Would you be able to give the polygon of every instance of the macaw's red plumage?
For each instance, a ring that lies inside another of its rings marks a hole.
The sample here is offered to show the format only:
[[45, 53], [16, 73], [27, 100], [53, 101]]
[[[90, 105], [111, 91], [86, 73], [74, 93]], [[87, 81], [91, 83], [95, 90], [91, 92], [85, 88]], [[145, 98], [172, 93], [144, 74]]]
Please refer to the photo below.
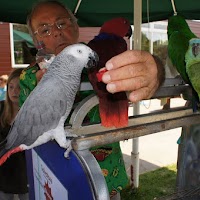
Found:
[[106, 84], [105, 84], [97, 79], [101, 79], [102, 75], [105, 71], [99, 73], [99, 70], [104, 67], [106, 62], [111, 58], [127, 50], [127, 44], [124, 38], [122, 38], [126, 36], [130, 38], [132, 33], [131, 29], [130, 24], [126, 19], [122, 18], [114, 18], [104, 23], [98, 35], [88, 43], [88, 46], [93, 49], [97, 53], [99, 57], [99, 61], [97, 67], [92, 69], [89, 69], [88, 72], [89, 79], [96, 93], [99, 98], [99, 109], [101, 120], [102, 126], [107, 127], [118, 127], [116, 128], [124, 127], [128, 125], [128, 100], [125, 92], [120, 92], [113, 94], [109, 93], [106, 89]]

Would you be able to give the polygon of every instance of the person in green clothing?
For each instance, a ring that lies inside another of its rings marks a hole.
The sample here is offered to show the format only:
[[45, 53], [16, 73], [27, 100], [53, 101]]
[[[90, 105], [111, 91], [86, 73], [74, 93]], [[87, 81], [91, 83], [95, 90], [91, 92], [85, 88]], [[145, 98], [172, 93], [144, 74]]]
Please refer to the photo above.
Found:
[[[103, 80], [107, 85], [107, 89], [109, 92], [130, 91], [129, 98], [132, 102], [136, 102], [142, 99], [149, 98], [152, 96], [164, 79], [163, 71], [164, 73], [163, 66], [159, 64], [150, 53], [141, 51], [128, 51], [111, 59], [106, 66], [108, 70], [103, 76]], [[43, 42], [47, 53], [56, 55], [69, 45], [73, 44], [78, 42], [79, 32], [79, 28], [76, 19], [69, 9], [59, 2], [57, 1], [43, 1], [34, 6], [30, 14], [27, 19], [27, 24], [35, 45], [41, 41]], [[115, 199], [121, 190], [128, 185], [128, 180], [119, 143], [118, 142], [100, 147], [91, 148], [91, 151], [97, 160], [101, 168], [107, 184], [111, 199]], [[35, 87], [46, 71], [46, 69], [41, 69], [37, 63], [33, 63], [23, 71], [20, 77], [20, 105], [22, 105], [31, 92]], [[87, 115], [87, 119], [90, 123], [95, 122], [95, 123], [100, 122], [98, 107], [94, 107]], [[92, 92], [77, 92], [75, 103], [79, 102]], [[82, 81], [87, 80], [87, 73], [83, 70], [82, 77]], [[130, 70], [134, 73], [125, 73]], [[141, 84], [137, 84], [138, 80], [140, 80]]]

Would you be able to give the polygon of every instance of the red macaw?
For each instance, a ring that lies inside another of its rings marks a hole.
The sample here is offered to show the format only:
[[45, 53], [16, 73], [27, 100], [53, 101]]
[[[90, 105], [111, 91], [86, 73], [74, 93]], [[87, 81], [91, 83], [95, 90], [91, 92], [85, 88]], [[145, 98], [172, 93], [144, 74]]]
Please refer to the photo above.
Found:
[[113, 94], [109, 93], [106, 89], [106, 84], [98, 80], [98, 76], [101, 76], [101, 71], [99, 75], [99, 70], [104, 67], [106, 62], [111, 58], [127, 50], [127, 44], [124, 38], [126, 36], [130, 38], [132, 34], [132, 30], [129, 21], [124, 18], [120, 17], [119, 18], [115, 18], [105, 22], [102, 26], [98, 35], [93, 38], [88, 44], [89, 47], [95, 51], [99, 56], [99, 61], [97, 67], [92, 69], [89, 69], [88, 72], [89, 79], [96, 93], [99, 98], [99, 109], [101, 121], [102, 126], [107, 127], [118, 127], [116, 128], [124, 127], [128, 125], [128, 100], [125, 92], [120, 92]]

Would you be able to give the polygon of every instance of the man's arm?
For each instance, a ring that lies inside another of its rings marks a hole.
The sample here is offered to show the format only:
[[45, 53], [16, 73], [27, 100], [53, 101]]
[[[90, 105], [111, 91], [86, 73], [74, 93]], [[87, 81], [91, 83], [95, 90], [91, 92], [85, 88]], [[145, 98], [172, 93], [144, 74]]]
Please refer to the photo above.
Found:
[[157, 76], [159, 84], [159, 87], [162, 85], [165, 79], [165, 70], [163, 62], [162, 62], [158, 56], [152, 55], [156, 63], [157, 69]]

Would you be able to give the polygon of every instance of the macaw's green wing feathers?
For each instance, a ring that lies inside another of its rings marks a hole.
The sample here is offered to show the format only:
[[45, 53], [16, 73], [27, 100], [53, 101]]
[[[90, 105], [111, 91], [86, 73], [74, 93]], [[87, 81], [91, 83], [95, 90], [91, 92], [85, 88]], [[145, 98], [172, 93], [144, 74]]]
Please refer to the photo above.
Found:
[[171, 36], [174, 32], [181, 32], [188, 38], [193, 38], [197, 37], [190, 29], [186, 21], [183, 16], [177, 15], [173, 15], [175, 16], [171, 16], [168, 21], [168, 25], [167, 29], [168, 39], [169, 40]]
[[188, 48], [189, 44], [188, 42], [189, 40], [183, 33], [179, 32], [173, 32], [175, 33], [171, 34], [170, 39], [168, 42], [168, 55], [170, 59], [174, 66], [180, 74], [183, 79], [186, 83], [190, 83], [190, 81], [186, 72], [185, 61], [185, 54]]

